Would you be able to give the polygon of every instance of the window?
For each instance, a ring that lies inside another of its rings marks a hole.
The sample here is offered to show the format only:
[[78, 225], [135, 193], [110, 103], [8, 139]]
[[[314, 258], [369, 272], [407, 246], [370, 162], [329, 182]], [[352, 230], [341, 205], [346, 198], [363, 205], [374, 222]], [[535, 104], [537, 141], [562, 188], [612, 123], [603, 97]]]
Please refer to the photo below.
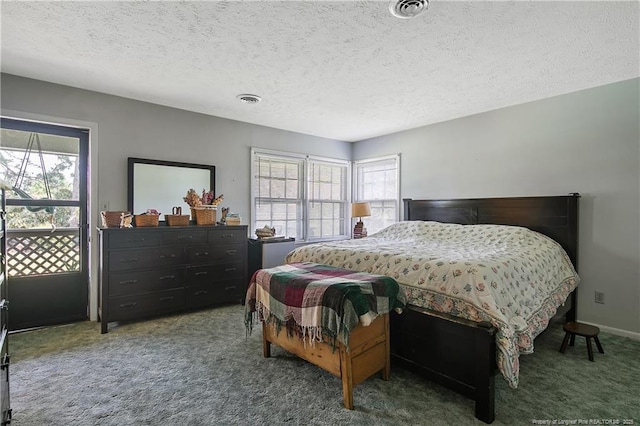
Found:
[[400, 159], [399, 155], [389, 156], [358, 161], [354, 162], [354, 202], [370, 202], [371, 216], [365, 219], [368, 235], [383, 229], [399, 220], [399, 191]]
[[336, 160], [270, 151], [252, 149], [252, 165], [253, 223], [256, 229], [266, 226], [275, 227], [277, 236], [293, 237], [300, 241], [308, 241], [328, 239], [344, 238], [348, 237], [347, 217], [349, 178], [349, 162], [341, 160]]

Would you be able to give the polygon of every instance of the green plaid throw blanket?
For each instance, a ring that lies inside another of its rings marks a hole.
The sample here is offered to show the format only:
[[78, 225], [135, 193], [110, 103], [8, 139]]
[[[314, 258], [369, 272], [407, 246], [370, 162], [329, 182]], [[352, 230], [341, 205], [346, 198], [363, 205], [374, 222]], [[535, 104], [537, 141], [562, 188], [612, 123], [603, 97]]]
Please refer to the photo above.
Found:
[[379, 315], [395, 310], [401, 313], [406, 303], [406, 296], [395, 280], [387, 276], [357, 272], [309, 262], [285, 264], [274, 268], [258, 270], [252, 277], [246, 297], [246, 308], [245, 322], [247, 333], [251, 333], [253, 323], [257, 318], [268, 323], [275, 323], [278, 329], [284, 326], [290, 335], [296, 334], [311, 344], [326, 337], [334, 346], [336, 337], [348, 347], [349, 332], [360, 322], [366, 327]]

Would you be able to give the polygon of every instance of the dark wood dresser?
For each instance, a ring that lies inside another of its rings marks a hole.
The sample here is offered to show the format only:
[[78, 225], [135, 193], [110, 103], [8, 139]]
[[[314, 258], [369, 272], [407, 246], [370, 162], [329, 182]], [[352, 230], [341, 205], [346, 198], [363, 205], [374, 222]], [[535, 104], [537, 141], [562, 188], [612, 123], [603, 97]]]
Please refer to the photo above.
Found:
[[7, 271], [6, 267], [7, 263], [6, 230], [6, 209], [5, 188], [9, 188], [0, 180], [0, 424], [4, 425], [11, 423], [12, 412], [10, 405], [9, 380], [9, 371], [10, 357], [8, 351], [8, 303], [7, 296], [8, 292], [7, 283]]
[[99, 228], [100, 244], [100, 294], [99, 311], [102, 334], [107, 332], [109, 322], [142, 318], [241, 301], [244, 297], [247, 279], [247, 226], [194, 226], [180, 227], [165, 226], [142, 228]]

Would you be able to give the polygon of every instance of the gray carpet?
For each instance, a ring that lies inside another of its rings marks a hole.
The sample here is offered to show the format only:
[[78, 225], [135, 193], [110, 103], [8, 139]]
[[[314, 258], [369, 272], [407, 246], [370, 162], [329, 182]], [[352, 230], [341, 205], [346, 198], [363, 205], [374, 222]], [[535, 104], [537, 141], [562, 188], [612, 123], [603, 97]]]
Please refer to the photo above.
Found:
[[[271, 359], [262, 358], [261, 333], [259, 326], [248, 340], [244, 337], [243, 306], [236, 305], [131, 323], [111, 324], [109, 333], [101, 336], [98, 322], [85, 322], [10, 335], [11, 371], [11, 400], [14, 415], [12, 425], [277, 425], [383, 425], [484, 424], [474, 418], [473, 402], [398, 367], [392, 367], [391, 381], [384, 382], [377, 375], [354, 388], [355, 411], [345, 410], [342, 405], [341, 383], [339, 379], [273, 346]], [[553, 325], [536, 340], [536, 354], [521, 356], [521, 385], [515, 391], [497, 376], [496, 425], [533, 424], [535, 420], [614, 420], [633, 419], [635, 425], [640, 424], [640, 365], [638, 361], [640, 342], [608, 334], [600, 333], [605, 354], [595, 353], [595, 362], [588, 362], [584, 339], [577, 338], [575, 347], [569, 347], [565, 355], [558, 352], [564, 333], [559, 325]]]

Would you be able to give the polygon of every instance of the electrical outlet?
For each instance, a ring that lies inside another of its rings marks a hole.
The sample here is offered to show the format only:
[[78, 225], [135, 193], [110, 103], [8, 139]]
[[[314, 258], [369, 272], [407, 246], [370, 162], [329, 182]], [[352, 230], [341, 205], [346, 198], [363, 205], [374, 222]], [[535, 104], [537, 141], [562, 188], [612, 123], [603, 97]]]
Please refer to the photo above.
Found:
[[605, 302], [605, 292], [595, 291], [595, 303], [602, 304], [606, 303]]
[[101, 205], [101, 210], [104, 211], [109, 211], [109, 202], [107, 201], [103, 201]]

